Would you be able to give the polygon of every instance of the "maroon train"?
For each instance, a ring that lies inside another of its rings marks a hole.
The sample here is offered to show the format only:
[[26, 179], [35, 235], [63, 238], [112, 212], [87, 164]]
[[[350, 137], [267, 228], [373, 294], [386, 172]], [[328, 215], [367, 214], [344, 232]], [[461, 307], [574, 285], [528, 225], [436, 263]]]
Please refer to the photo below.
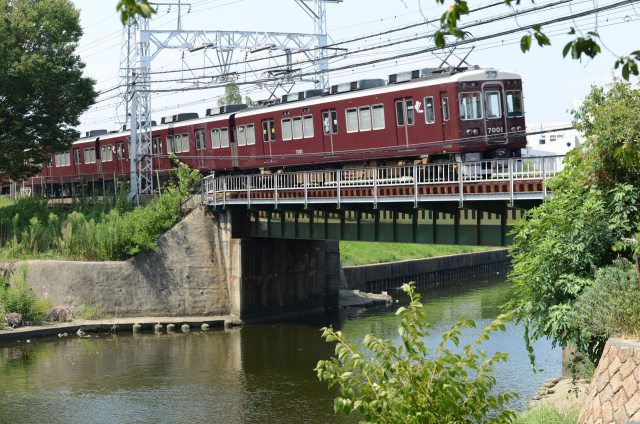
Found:
[[[173, 156], [206, 173], [254, 173], [263, 170], [360, 166], [364, 164], [388, 165], [411, 161], [474, 160], [519, 156], [526, 142], [521, 78], [518, 74], [502, 70], [473, 68], [449, 70], [422, 70], [390, 75], [388, 84], [383, 80], [364, 80], [333, 86], [327, 91], [312, 90], [283, 96], [281, 101], [250, 107], [243, 105], [232, 105], [208, 109], [204, 119], [193, 113], [185, 113], [163, 118], [161, 123], [152, 127], [154, 173], [165, 174], [174, 167]], [[65, 183], [66, 179], [80, 176], [96, 180], [129, 177], [128, 133], [124, 131], [111, 133], [101, 130], [88, 133], [88, 137], [73, 143], [69, 151], [58, 153], [26, 185]]]

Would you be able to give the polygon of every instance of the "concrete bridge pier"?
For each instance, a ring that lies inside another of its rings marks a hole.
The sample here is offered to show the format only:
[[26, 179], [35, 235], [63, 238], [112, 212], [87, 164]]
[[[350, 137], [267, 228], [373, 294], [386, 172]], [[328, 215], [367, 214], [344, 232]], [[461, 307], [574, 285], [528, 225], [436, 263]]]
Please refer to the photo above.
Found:
[[219, 259], [226, 271], [230, 305], [230, 312], [245, 321], [252, 321], [320, 311], [337, 308], [340, 282], [340, 266], [339, 245], [337, 241], [265, 238], [242, 238], [249, 223], [246, 212], [226, 210], [212, 213], [214, 224], [217, 229], [218, 239], [214, 241]]

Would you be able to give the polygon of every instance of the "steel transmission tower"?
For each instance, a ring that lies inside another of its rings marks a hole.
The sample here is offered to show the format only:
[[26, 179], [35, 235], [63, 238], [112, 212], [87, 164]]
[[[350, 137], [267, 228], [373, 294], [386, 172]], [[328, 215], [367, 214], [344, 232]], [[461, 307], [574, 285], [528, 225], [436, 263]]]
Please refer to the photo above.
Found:
[[[318, 88], [328, 88], [328, 60], [323, 46], [327, 46], [326, 2], [337, 3], [343, 0], [295, 0], [314, 20], [314, 34], [272, 32], [183, 30], [181, 26], [181, 7], [191, 5], [180, 1], [173, 3], [150, 3], [154, 6], [178, 6], [178, 26], [176, 30], [149, 30], [149, 19], [140, 19], [139, 23], [129, 23], [123, 33], [123, 46], [126, 53], [122, 54], [121, 66], [126, 65], [127, 72], [122, 76], [122, 84], [126, 87], [125, 98], [123, 102], [131, 136], [129, 153], [130, 165], [130, 198], [138, 200], [140, 195], [153, 194], [151, 123], [151, 63], [163, 49], [178, 49], [183, 51], [214, 50], [216, 54], [217, 64], [211, 67], [216, 75], [209, 75], [211, 85], [229, 82], [234, 52], [239, 50], [251, 53], [263, 50], [278, 50], [286, 53], [287, 63], [280, 77], [284, 81], [293, 82], [295, 78], [295, 71], [291, 69], [291, 54], [302, 54], [314, 63], [315, 77], [314, 82]], [[313, 1], [314, 9], [310, 8], [306, 3]]]

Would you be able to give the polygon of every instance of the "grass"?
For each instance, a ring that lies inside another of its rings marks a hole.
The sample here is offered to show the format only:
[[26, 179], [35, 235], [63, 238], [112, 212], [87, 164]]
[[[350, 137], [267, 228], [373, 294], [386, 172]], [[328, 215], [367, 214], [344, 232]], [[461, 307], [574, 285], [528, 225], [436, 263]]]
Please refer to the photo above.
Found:
[[76, 314], [79, 319], [88, 320], [96, 320], [104, 318], [106, 314], [104, 312], [100, 307], [91, 302], [85, 305], [84, 305], [82, 309]]
[[491, 250], [494, 248], [471, 246], [435, 245], [430, 245], [407, 243], [354, 242], [348, 241], [340, 241], [340, 248], [341, 262], [343, 266], [349, 266], [382, 263], [410, 259], [419, 259], [439, 256]]
[[558, 411], [550, 407], [541, 406], [539, 407], [525, 411], [516, 418], [513, 424], [574, 424], [577, 422], [579, 414], [579, 410], [562, 411]]

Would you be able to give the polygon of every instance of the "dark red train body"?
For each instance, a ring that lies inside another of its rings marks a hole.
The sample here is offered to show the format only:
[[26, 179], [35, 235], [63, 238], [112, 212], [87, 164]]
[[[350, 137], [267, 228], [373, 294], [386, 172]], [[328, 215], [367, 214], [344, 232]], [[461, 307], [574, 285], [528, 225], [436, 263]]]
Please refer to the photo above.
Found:
[[[198, 119], [196, 114], [175, 115], [152, 127], [154, 173], [165, 174], [174, 167], [172, 155], [205, 173], [255, 172], [282, 169], [360, 166], [364, 164], [393, 164], [410, 161], [457, 160], [474, 160], [518, 156], [526, 143], [521, 79], [518, 74], [494, 69], [474, 69], [443, 72], [416, 71], [390, 76], [388, 85], [382, 80], [365, 80], [334, 86], [324, 93], [314, 90], [286, 96], [275, 104], [248, 108], [238, 105], [209, 109], [206, 117]], [[73, 143], [69, 151], [56, 154], [40, 173], [24, 184], [49, 184], [82, 175], [93, 180], [128, 178], [129, 166], [129, 137], [127, 132], [108, 133], [102, 131]]]

